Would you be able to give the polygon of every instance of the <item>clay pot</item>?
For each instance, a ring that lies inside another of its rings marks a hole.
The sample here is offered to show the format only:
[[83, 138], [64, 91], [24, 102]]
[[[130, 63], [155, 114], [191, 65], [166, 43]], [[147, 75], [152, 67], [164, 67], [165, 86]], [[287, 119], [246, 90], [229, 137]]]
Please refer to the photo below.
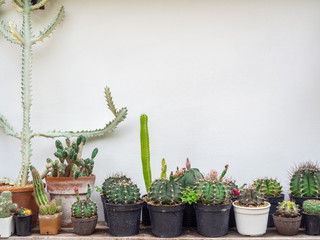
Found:
[[25, 187], [11, 187], [0, 185], [0, 194], [4, 191], [10, 191], [12, 194], [12, 201], [18, 205], [18, 208], [26, 208], [31, 210], [34, 214], [32, 220], [32, 226], [35, 227], [37, 222], [39, 209], [35, 201], [35, 199], [33, 195], [33, 186], [29, 185]]
[[40, 234], [44, 234], [48, 235], [59, 234], [57, 233], [61, 231], [62, 215], [62, 214], [61, 212], [53, 215], [41, 215], [40, 213], [39, 218]]
[[72, 177], [46, 177], [47, 190], [50, 194], [51, 199], [56, 199], [57, 201], [60, 197], [62, 200], [62, 206], [61, 204], [63, 214], [62, 221], [62, 227], [72, 227], [71, 214], [71, 208], [72, 204], [77, 200], [77, 198], [74, 192], [74, 187], [77, 187], [79, 191], [80, 199], [85, 199], [87, 193], [88, 187], [88, 183], [93, 190], [95, 182], [95, 178], [96, 179], [95, 175], [92, 175], [88, 177], [80, 177], [76, 179]]
[[277, 216], [274, 213], [273, 216], [273, 221], [279, 234], [289, 236], [296, 235], [298, 232], [301, 222], [302, 217], [301, 216], [293, 218], [289, 218]]
[[97, 224], [98, 216], [95, 216], [91, 218], [75, 218], [73, 217], [71, 218], [73, 227], [74, 228], [74, 232], [79, 235], [88, 235], [92, 234], [95, 230], [96, 224]]

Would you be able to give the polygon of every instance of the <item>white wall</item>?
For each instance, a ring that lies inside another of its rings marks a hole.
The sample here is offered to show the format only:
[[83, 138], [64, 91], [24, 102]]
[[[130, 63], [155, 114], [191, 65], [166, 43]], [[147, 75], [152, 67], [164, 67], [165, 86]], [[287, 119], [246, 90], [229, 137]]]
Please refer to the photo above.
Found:
[[[123, 172], [134, 179], [145, 193], [140, 160], [139, 117], [142, 112], [148, 114], [151, 152], [152, 171], [155, 179], [160, 173], [161, 158], [165, 157], [170, 171], [183, 166], [186, 158], [190, 158], [193, 166], [208, 174], [210, 168], [221, 171], [226, 163], [230, 164], [229, 174], [241, 184], [263, 176], [278, 177], [288, 194], [289, 171], [294, 164], [308, 160], [318, 160], [320, 155], [320, 68], [320, 1], [314, 0], [220, 0], [152, 0], [107, 0], [103, 1], [67, 0], [56, 0], [48, 4], [45, 11], [36, 11], [33, 16], [35, 32], [45, 27], [62, 3], [66, 10], [65, 20], [50, 38], [34, 47], [32, 127], [35, 131], [91, 129], [101, 127], [112, 118], [104, 100], [103, 87], [110, 86], [117, 107], [127, 106], [129, 110], [128, 117], [113, 134], [88, 143], [84, 155], [89, 155], [95, 146], [99, 148], [94, 172], [97, 176], [97, 184], [101, 184], [105, 177], [117, 172]], [[18, 46], [11, 44], [0, 37], [0, 83], [0, 111], [18, 131], [22, 125], [22, 112], [20, 100], [20, 70], [21, 52]], [[0, 176], [16, 178], [20, 167], [20, 142], [0, 132]], [[53, 139], [35, 138], [33, 142], [32, 164], [42, 171], [47, 157], [53, 157], [54, 143]], [[21, 24], [21, 17], [13, 8], [9, 0], [0, 13], [5, 20], [14, 20], [17, 24]], [[95, 198], [101, 204], [96, 193]]]

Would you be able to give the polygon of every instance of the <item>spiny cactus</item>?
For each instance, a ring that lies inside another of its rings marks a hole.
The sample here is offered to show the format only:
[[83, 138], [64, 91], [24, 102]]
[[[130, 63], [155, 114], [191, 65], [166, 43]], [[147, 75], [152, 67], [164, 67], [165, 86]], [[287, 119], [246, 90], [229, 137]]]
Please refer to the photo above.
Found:
[[[32, 67], [32, 46], [50, 36], [57, 26], [62, 20], [64, 16], [64, 7], [62, 6], [52, 22], [42, 31], [36, 36], [33, 34], [32, 30], [31, 17], [30, 19], [31, 12], [42, 7], [47, 4], [50, 0], [38, 0], [36, 4], [31, 4], [32, 0], [13, 0], [13, 4], [17, 11], [23, 14], [23, 18], [22, 27], [20, 31], [13, 22], [9, 22], [8, 26], [0, 19], [0, 33], [9, 41], [22, 47], [22, 66], [21, 85], [22, 93], [23, 123], [22, 130], [20, 133], [16, 131], [2, 115], [0, 115], [0, 128], [2, 128], [6, 134], [21, 140], [22, 163], [16, 185], [19, 186], [25, 186], [28, 182], [30, 159], [32, 154], [31, 139], [35, 137], [45, 137], [49, 138], [64, 137], [77, 137], [82, 135], [88, 138], [100, 136], [113, 132], [117, 125], [124, 120], [127, 114], [127, 108], [123, 108], [119, 110], [116, 109], [112, 99], [110, 90], [107, 86], [105, 89], [105, 97], [107, 101], [108, 107], [115, 117], [113, 120], [106, 124], [104, 128], [94, 130], [73, 132], [74, 131], [52, 131], [44, 133], [35, 132], [31, 129], [30, 122], [31, 117], [32, 93], [31, 75]], [[4, 3], [4, 1], [0, 0], [0, 5]]]
[[259, 206], [264, 204], [264, 196], [261, 192], [257, 190], [253, 187], [246, 187], [240, 191], [240, 195], [238, 197], [238, 202], [240, 206], [246, 206], [244, 207], [255, 206]]
[[127, 182], [131, 182], [131, 179], [126, 176], [127, 175], [120, 174], [116, 174], [112, 176], [111, 176], [106, 179], [102, 185], [102, 191], [104, 196], [106, 197], [107, 192], [111, 190], [110, 189], [114, 184], [122, 181]]
[[49, 201], [45, 192], [43, 183], [40, 177], [39, 173], [36, 168], [34, 168], [31, 164], [30, 169], [30, 170], [32, 174], [34, 191], [34, 195], [36, 202], [39, 207], [43, 205], [48, 205], [49, 203]]
[[266, 197], [280, 197], [281, 195], [282, 187], [279, 182], [275, 179], [269, 178], [261, 178], [263, 179], [258, 179], [254, 181], [253, 186], [257, 188], [255, 189], [261, 191], [264, 195]]
[[305, 213], [312, 214], [320, 214], [320, 200], [307, 200], [303, 202], [303, 210]]
[[150, 160], [150, 154], [149, 141], [148, 122], [148, 117], [145, 113], [140, 116], [140, 138], [141, 152], [141, 156], [143, 172], [144, 180], [147, 193], [148, 191], [152, 181], [151, 171]]
[[59, 199], [56, 203], [56, 201], [54, 198], [51, 202], [45, 205], [40, 205], [39, 207], [39, 211], [41, 215], [53, 215], [62, 211], [61, 204], [61, 199]]
[[74, 190], [77, 196], [77, 201], [72, 204], [71, 211], [72, 217], [77, 218], [88, 218], [95, 217], [97, 214], [97, 206], [95, 202], [94, 202], [90, 199], [91, 195], [91, 189], [89, 185], [88, 186], [88, 192], [86, 198], [87, 199], [80, 200], [78, 189], [75, 186]]
[[230, 203], [231, 196], [230, 194], [230, 190], [227, 184], [224, 183], [219, 181], [214, 181], [203, 179], [202, 179], [196, 184], [195, 188], [195, 192], [199, 194], [200, 198], [199, 200], [202, 204], [207, 205], [220, 205]]
[[288, 201], [282, 201], [284, 202], [279, 202], [277, 208], [276, 215], [279, 216], [288, 218], [292, 218], [300, 216], [299, 210], [299, 206], [294, 202]]
[[167, 172], [166, 174], [167, 170], [167, 166], [164, 158], [163, 157], [161, 164], [161, 173], [160, 178], [167, 178]]
[[134, 204], [140, 201], [140, 191], [136, 184], [135, 184], [130, 181], [122, 180], [123, 181], [114, 182], [109, 188], [107, 192], [106, 191], [106, 196], [108, 200], [109, 203], [120, 204]]
[[182, 186], [184, 188], [188, 187], [186, 186], [194, 187], [199, 180], [204, 178], [203, 177], [203, 176], [199, 169], [195, 168], [191, 168], [191, 165], [189, 159], [187, 158], [186, 164], [186, 168], [181, 170], [180, 171], [178, 167], [176, 172], [175, 177], [178, 177], [177, 180]]
[[163, 179], [165, 178], [158, 179], [152, 182], [150, 189], [148, 193], [148, 199], [151, 203], [163, 205], [167, 205], [180, 204], [182, 200], [181, 201], [182, 195], [182, 190], [183, 190], [181, 186], [173, 177], [173, 173], [171, 173], [170, 179]]
[[293, 196], [314, 197], [320, 197], [320, 170], [319, 165], [311, 162], [301, 163], [296, 169], [294, 169], [291, 175], [290, 186], [291, 195]]
[[10, 217], [12, 211], [13, 213], [17, 208], [17, 204], [12, 203], [12, 193], [9, 191], [4, 191], [1, 193], [0, 200], [0, 218], [6, 218]]

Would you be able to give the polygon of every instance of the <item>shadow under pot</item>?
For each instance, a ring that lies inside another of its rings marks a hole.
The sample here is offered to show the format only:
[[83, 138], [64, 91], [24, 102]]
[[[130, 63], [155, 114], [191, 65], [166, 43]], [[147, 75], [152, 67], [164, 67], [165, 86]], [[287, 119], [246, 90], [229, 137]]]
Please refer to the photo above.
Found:
[[106, 198], [104, 195], [100, 195], [103, 207], [104, 217], [106, 227], [107, 225], [108, 227], [108, 223], [107, 210], [105, 204], [105, 202], [108, 202], [107, 196]]
[[21, 216], [17, 214], [19, 213], [16, 213], [12, 216], [14, 217], [15, 227], [15, 234], [19, 236], [27, 236], [31, 235], [32, 231], [32, 226], [33, 212], [31, 215], [25, 216]]
[[93, 233], [94, 233], [96, 225], [97, 225], [98, 217], [99, 216], [93, 216], [95, 217], [87, 218], [77, 218], [71, 217], [73, 229], [74, 229], [75, 234], [82, 235], [90, 235]]
[[141, 210], [143, 203], [131, 204], [114, 204], [106, 202], [105, 201], [105, 205], [107, 210], [108, 221], [110, 234], [114, 236], [128, 236], [137, 235], [139, 232], [140, 222]]
[[266, 197], [266, 201], [270, 203], [270, 208], [268, 220], [268, 224], [267, 227], [273, 227], [275, 226], [273, 218], [273, 214], [276, 213], [277, 209], [278, 203], [284, 201], [284, 194], [280, 194], [282, 195], [279, 197]]
[[292, 236], [297, 234], [298, 233], [301, 222], [302, 217], [300, 216], [292, 218], [283, 217], [277, 216], [274, 214], [272, 215], [274, 224], [278, 233], [282, 235], [288, 236]]
[[290, 199], [290, 201], [292, 201], [299, 205], [300, 207], [300, 212], [299, 212], [302, 217], [302, 218], [301, 222], [300, 227], [305, 227], [305, 215], [302, 213], [303, 209], [302, 211], [303, 202], [306, 200], [319, 200], [319, 198], [315, 197], [311, 197], [295, 196], [289, 195]]
[[149, 204], [147, 204], [149, 211], [151, 223], [151, 230], [152, 234], [158, 237], [168, 238], [172, 237], [176, 237], [181, 235], [182, 231], [183, 217], [183, 211], [185, 207], [185, 203], [177, 205], [163, 206]]
[[303, 212], [303, 216], [305, 221], [305, 226], [306, 234], [311, 235], [320, 235], [320, 214], [308, 214]]

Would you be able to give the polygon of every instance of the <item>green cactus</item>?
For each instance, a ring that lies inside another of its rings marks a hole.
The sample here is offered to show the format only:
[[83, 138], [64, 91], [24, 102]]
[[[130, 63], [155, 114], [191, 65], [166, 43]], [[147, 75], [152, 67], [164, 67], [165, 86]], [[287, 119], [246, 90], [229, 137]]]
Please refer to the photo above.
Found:
[[290, 187], [291, 195], [293, 196], [314, 197], [320, 197], [320, 169], [318, 165], [311, 162], [308, 162], [300, 164], [300, 166], [293, 170], [292, 175], [291, 173]]
[[122, 180], [123, 181], [114, 182], [109, 188], [107, 192], [106, 191], [106, 196], [108, 200], [109, 203], [120, 204], [134, 204], [140, 201], [140, 191], [136, 184], [135, 184], [130, 181]]
[[56, 203], [56, 201], [54, 198], [52, 201], [44, 205], [40, 205], [39, 207], [39, 211], [41, 215], [53, 215], [62, 211], [61, 203], [61, 199], [59, 199]]
[[303, 211], [308, 214], [320, 214], [320, 200], [307, 200], [303, 202]]
[[231, 203], [230, 202], [231, 197], [230, 190], [227, 184], [219, 181], [213, 181], [204, 179], [200, 179], [198, 183], [196, 184], [194, 188], [196, 193], [198, 193], [200, 197], [199, 201], [203, 204], [206, 205], [219, 205]]
[[268, 178], [261, 178], [263, 179], [258, 179], [254, 181], [253, 186], [257, 188], [255, 189], [261, 191], [264, 195], [266, 197], [281, 197], [282, 187], [280, 184], [276, 179]]
[[240, 206], [246, 206], [244, 207], [255, 206], [260, 206], [264, 204], [264, 195], [254, 187], [246, 187], [240, 191], [240, 195], [238, 197], [238, 202]]
[[6, 218], [10, 217], [12, 211], [13, 213], [17, 208], [17, 204], [12, 203], [12, 193], [9, 191], [4, 191], [1, 193], [0, 200], [0, 218]]
[[173, 175], [171, 172], [170, 180], [162, 178], [157, 180], [153, 181], [150, 187], [150, 189], [148, 193], [148, 199], [151, 203], [163, 205], [167, 205], [180, 204], [182, 201], [182, 190], [183, 190], [181, 186], [172, 176]]
[[105, 197], [106, 197], [106, 193], [109, 192], [112, 187], [115, 183], [123, 181], [127, 182], [131, 182], [131, 179], [126, 176], [127, 175], [120, 174], [116, 174], [112, 176], [111, 176], [106, 179], [102, 185], [102, 192]]
[[299, 206], [294, 202], [288, 201], [282, 201], [284, 202], [279, 202], [277, 208], [276, 215], [281, 217], [292, 218], [300, 216], [299, 210]]
[[167, 170], [167, 166], [164, 158], [162, 159], [161, 168], [161, 173], [160, 178], [167, 178], [167, 172], [166, 174]]
[[[32, 46], [50, 36], [57, 26], [62, 20], [64, 16], [64, 7], [62, 6], [53, 21], [42, 31], [36, 36], [33, 34], [32, 30], [31, 17], [30, 19], [31, 12], [42, 7], [47, 4], [50, 0], [38, 0], [36, 4], [32, 5], [31, 0], [13, 0], [13, 4], [17, 11], [23, 14], [23, 18], [22, 27], [20, 31], [13, 22], [9, 22], [8, 26], [0, 19], [0, 33], [9, 41], [22, 47], [22, 66], [21, 85], [22, 93], [23, 123], [22, 130], [20, 133], [15, 131], [14, 129], [4, 117], [0, 114], [0, 128], [2, 128], [6, 134], [21, 140], [22, 163], [16, 185], [19, 186], [26, 186], [28, 182], [30, 159], [32, 154], [31, 141], [33, 137], [45, 137], [49, 138], [64, 137], [77, 137], [82, 135], [88, 138], [100, 136], [113, 132], [117, 125], [124, 120], [127, 114], [127, 108], [123, 108], [119, 110], [116, 109], [112, 99], [110, 90], [107, 86], [105, 89], [105, 97], [107, 101], [108, 107], [115, 117], [114, 119], [107, 124], [104, 128], [100, 129], [85, 131], [79, 131], [75, 132], [71, 131], [52, 131], [44, 133], [37, 133], [32, 130], [30, 124], [31, 117], [32, 93], [31, 75], [32, 67]], [[0, 5], [4, 3], [4, 1], [0, 0]]]
[[152, 181], [151, 171], [150, 162], [150, 153], [149, 142], [148, 123], [148, 118], [146, 114], [142, 114], [140, 117], [140, 136], [141, 152], [141, 156], [143, 172], [144, 180], [147, 193], [148, 191]]
[[79, 195], [78, 190], [75, 186], [75, 189], [74, 189], [77, 196], [77, 201], [72, 204], [71, 211], [72, 217], [77, 218], [87, 218], [96, 217], [97, 215], [97, 206], [95, 202], [94, 202], [90, 199], [91, 193], [91, 189], [89, 185], [88, 186], [88, 191], [86, 199], [80, 200], [80, 196]]
[[186, 164], [186, 168], [181, 170], [180, 170], [177, 168], [176, 176], [178, 176], [177, 180], [181, 185], [184, 188], [188, 187], [186, 186], [194, 187], [198, 181], [204, 178], [201, 172], [196, 168], [191, 168], [191, 165], [189, 159], [187, 158]]
[[45, 192], [43, 183], [37, 170], [31, 164], [30, 168], [31, 174], [32, 172], [33, 181], [34, 195], [36, 202], [38, 206], [44, 205], [48, 205], [49, 203], [46, 192]]

